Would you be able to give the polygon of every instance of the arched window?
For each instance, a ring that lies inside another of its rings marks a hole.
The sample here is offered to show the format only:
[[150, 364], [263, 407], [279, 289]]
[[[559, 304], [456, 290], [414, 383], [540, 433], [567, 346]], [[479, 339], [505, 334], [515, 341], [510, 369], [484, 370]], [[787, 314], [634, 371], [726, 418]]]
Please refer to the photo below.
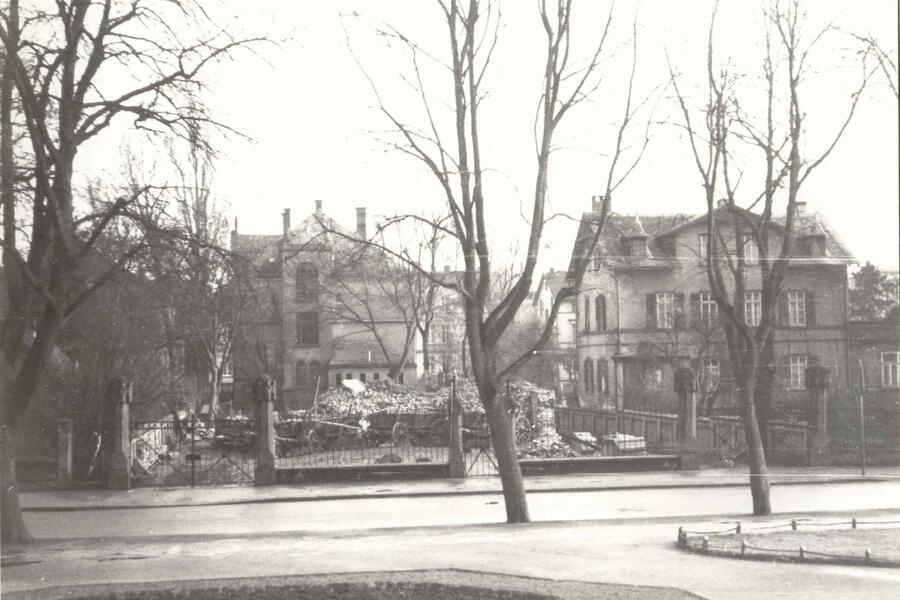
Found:
[[314, 301], [318, 299], [318, 290], [319, 286], [317, 269], [311, 262], [305, 262], [300, 264], [297, 270], [296, 281], [296, 292], [298, 301]]
[[584, 362], [583, 378], [584, 392], [589, 394], [593, 393], [594, 379], [594, 373], [592, 359], [585, 359]]
[[297, 361], [295, 368], [295, 388], [304, 387], [308, 384], [308, 375], [306, 363], [303, 361]]
[[591, 320], [590, 316], [591, 308], [591, 302], [589, 297], [585, 296], [584, 301], [584, 332], [591, 332]]

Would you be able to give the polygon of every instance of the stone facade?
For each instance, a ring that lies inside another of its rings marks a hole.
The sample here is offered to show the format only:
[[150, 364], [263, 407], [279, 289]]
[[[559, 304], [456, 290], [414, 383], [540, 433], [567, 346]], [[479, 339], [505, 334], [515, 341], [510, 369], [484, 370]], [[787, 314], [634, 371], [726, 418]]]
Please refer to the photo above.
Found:
[[[673, 369], [679, 365], [691, 365], [698, 374], [701, 409], [733, 410], [724, 337], [718, 323], [718, 310], [711, 297], [705, 267], [706, 216], [676, 215], [629, 216], [610, 213], [590, 268], [575, 299], [577, 335], [578, 401], [581, 406], [609, 409], [674, 410]], [[802, 408], [807, 396], [804, 387], [804, 370], [809, 363], [829, 367], [834, 388], [847, 389], [847, 266], [853, 259], [820, 215], [807, 213], [802, 205], [798, 207], [797, 250], [788, 267], [783, 297], [779, 298], [775, 348], [776, 384], [773, 394], [775, 405]], [[748, 265], [745, 305], [737, 307], [750, 319], [755, 319], [761, 286], [759, 266]], [[592, 212], [584, 214], [573, 252], [573, 260], [582, 253], [595, 218], [601, 213], [603, 198], [595, 198]], [[742, 232], [730, 231], [725, 242], [734, 253]], [[770, 257], [781, 238], [773, 235]], [[758, 249], [746, 247], [746, 256], [758, 255]], [[771, 228], [781, 231], [777, 221]]]
[[357, 209], [357, 230], [349, 231], [326, 214], [317, 200], [315, 212], [295, 226], [291, 226], [289, 208], [283, 212], [283, 235], [247, 235], [232, 231], [232, 251], [248, 260], [248, 279], [257, 298], [255, 310], [235, 344], [233, 367], [236, 404], [249, 397], [250, 385], [261, 373], [272, 374], [277, 384], [277, 405], [290, 409], [311, 407], [316, 394], [348, 378], [369, 381], [385, 379], [393, 369], [398, 379], [405, 382], [416, 382], [420, 369], [417, 364], [417, 336], [408, 336], [409, 317], [404, 315], [383, 284], [392, 274], [392, 267], [384, 257], [360, 242], [365, 236], [365, 209]]

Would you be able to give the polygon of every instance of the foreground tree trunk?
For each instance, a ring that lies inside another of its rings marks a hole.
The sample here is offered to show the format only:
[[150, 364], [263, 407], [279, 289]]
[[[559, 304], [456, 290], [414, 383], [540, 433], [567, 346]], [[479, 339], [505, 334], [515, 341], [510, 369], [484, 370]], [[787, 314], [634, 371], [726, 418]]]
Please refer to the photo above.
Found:
[[496, 385], [490, 384], [484, 389], [479, 385], [482, 403], [485, 405], [494, 451], [500, 474], [508, 523], [518, 523], [531, 522], [525, 493], [524, 482], [517, 456], [515, 441], [512, 428], [511, 408], [507, 406], [505, 398], [497, 394]]
[[15, 423], [0, 427], [0, 437], [2, 437], [3, 464], [2, 499], [2, 521], [0, 525], [3, 543], [22, 543], [32, 541], [23, 520], [20, 504], [16, 473], [16, 456]]
[[[743, 424], [747, 448], [751, 495], [754, 515], [759, 516], [765, 516], [771, 514], [771, 506], [767, 464], [764, 447], [754, 400], [754, 385], [752, 383], [740, 387], [739, 397], [743, 411]], [[750, 383], [754, 378], [750, 377]]]

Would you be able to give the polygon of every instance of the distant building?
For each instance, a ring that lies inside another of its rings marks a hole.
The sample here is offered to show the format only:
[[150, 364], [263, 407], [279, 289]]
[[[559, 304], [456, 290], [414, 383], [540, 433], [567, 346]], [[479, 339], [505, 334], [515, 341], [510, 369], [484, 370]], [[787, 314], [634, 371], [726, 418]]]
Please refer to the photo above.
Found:
[[[706, 269], [706, 215], [623, 215], [610, 212], [590, 267], [575, 298], [577, 363], [579, 371], [578, 401], [582, 406], [612, 409], [674, 410], [673, 367], [689, 363], [698, 375], [702, 406], [727, 406], [733, 403], [728, 378], [728, 355], [719, 323], [718, 308], [709, 290]], [[805, 204], [797, 203], [796, 251], [788, 266], [783, 296], [779, 299], [775, 347], [776, 375], [775, 404], [801, 406], [805, 401], [805, 368], [814, 362], [830, 368], [833, 387], [847, 390], [847, 267], [854, 260], [842, 242], [820, 215], [807, 212]], [[745, 297], [737, 309], [750, 325], [756, 323], [760, 317], [761, 294], [760, 269], [751, 266], [759, 250], [740, 230], [727, 233], [724, 241], [733, 254], [742, 243], [750, 263]], [[595, 219], [603, 207], [603, 197], [594, 197], [592, 211], [584, 214], [573, 249], [570, 270], [584, 253]], [[781, 231], [781, 224], [773, 222], [773, 234]]]
[[291, 223], [290, 209], [284, 209], [282, 235], [247, 235], [234, 230], [231, 236], [232, 251], [248, 260], [247, 275], [258, 298], [256, 309], [235, 344], [232, 374], [237, 395], [248, 398], [251, 382], [261, 373], [268, 373], [276, 379], [279, 396], [286, 408], [310, 407], [317, 394], [345, 379], [372, 381], [386, 378], [392, 373], [401, 382], [416, 382], [421, 369], [416, 363], [418, 335], [409, 335], [410, 317], [401, 310], [402, 300], [391, 296], [391, 290], [385, 284], [396, 274], [393, 265], [370, 246], [359, 242], [367, 237], [365, 208], [357, 208], [357, 226], [355, 231], [348, 230], [324, 213], [321, 201], [316, 201], [315, 211], [294, 227]]
[[[552, 355], [556, 358], [555, 379], [555, 387], [558, 398], [566, 403], [577, 403], [577, 387], [578, 363], [576, 359], [577, 319], [574, 296], [562, 300], [554, 323], [552, 337], [543, 351]], [[560, 290], [567, 285], [567, 272], [551, 270], [541, 277], [533, 296], [532, 313], [540, 324], [547, 323], [554, 300]]]

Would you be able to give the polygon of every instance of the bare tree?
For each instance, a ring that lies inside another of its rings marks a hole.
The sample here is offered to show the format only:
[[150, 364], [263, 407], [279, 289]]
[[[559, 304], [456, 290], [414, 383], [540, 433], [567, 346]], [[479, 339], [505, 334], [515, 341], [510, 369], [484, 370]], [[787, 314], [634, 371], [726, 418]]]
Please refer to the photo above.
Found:
[[[763, 11], [765, 54], [762, 60], [762, 80], [765, 104], [760, 116], [751, 113], [739, 100], [741, 93], [740, 82], [730, 61], [716, 60], [714, 38], [717, 7], [713, 10], [706, 46], [706, 93], [699, 113], [692, 111], [670, 60], [670, 73], [692, 155], [703, 185], [707, 225], [707, 247], [706, 274], [722, 320], [735, 395], [742, 412], [748, 455], [754, 515], [770, 514], [771, 510], [762, 424], [767, 419], [774, 366], [774, 337], [777, 303], [782, 294], [786, 273], [795, 251], [796, 206], [800, 188], [814, 170], [824, 162], [839, 141], [855, 113], [862, 91], [872, 73], [865, 68], [845, 114], [826, 148], [817, 156], [804, 156], [802, 138], [807, 127], [805, 113], [801, 109], [802, 85], [811, 68], [813, 48], [834, 29], [828, 26], [808, 36], [803, 30], [805, 17], [798, 0], [774, 1]], [[750, 270], [745, 253], [750, 243], [758, 249], [761, 292], [758, 315], [750, 322], [745, 319], [744, 300]], [[736, 165], [739, 146], [749, 148], [748, 154], [759, 159], [762, 184], [747, 196], [737, 194], [742, 172]], [[785, 208], [784, 221], [775, 218], [776, 203]], [[740, 240], [731, 246], [728, 240]]]
[[[211, 23], [202, 8], [188, 2], [59, 0], [50, 10], [32, 9], [20, 19], [19, 0], [11, 0], [0, 12], [0, 40], [4, 48], [4, 91], [11, 76], [30, 152], [32, 185], [26, 244], [11, 230], [19, 217], [15, 195], [4, 190], [4, 260], [10, 298], [10, 315], [4, 331], [4, 358], [15, 373], [3, 390], [0, 417], [4, 439], [4, 465], [2, 531], [3, 541], [27, 541], [29, 537], [22, 521], [14, 470], [16, 425], [35, 392], [64, 322], [142, 249], [143, 243], [131, 248], [101, 274], [85, 273], [81, 266], [108, 225], [144, 191], [120, 197], [103, 212], [78, 217], [73, 182], [76, 154], [89, 140], [99, 138], [118, 117], [131, 117], [133, 127], [152, 132], [166, 131], [185, 137], [201, 124], [216, 124], [201, 104], [191, 101], [203, 87], [199, 76], [208, 65], [247, 44], [251, 40], [235, 39]], [[3, 170], [12, 169], [8, 136], [3, 136]], [[180, 33], [168, 25], [173, 22], [184, 26]]]
[[[472, 371], [487, 416], [502, 482], [508, 522], [528, 522], [529, 514], [511, 426], [512, 410], [499, 393], [500, 381], [533, 356], [531, 348], [507, 367], [497, 362], [497, 346], [530, 291], [546, 221], [550, 166], [555, 134], [571, 110], [598, 91], [601, 81], [599, 65], [608, 52], [608, 39], [613, 21], [612, 10], [600, 29], [587, 59], [579, 62], [572, 55], [573, 0], [539, 1], [538, 15], [544, 35], [545, 55], [542, 84], [535, 118], [535, 144], [536, 164], [524, 261], [507, 292], [492, 302], [490, 296], [494, 274], [488, 214], [492, 199], [486, 183], [480, 109], [487, 91], [484, 81], [500, 33], [498, 4], [482, 0], [437, 0], [437, 8], [446, 26], [449, 64], [442, 61], [404, 33], [387, 24], [377, 32], [409, 53], [413, 76], [404, 78], [424, 107], [425, 127], [418, 127], [393, 110], [364, 68], [380, 108], [397, 136], [391, 146], [417, 160], [433, 176], [445, 206], [445, 220], [425, 223], [455, 241], [463, 262], [460, 280], [448, 282], [434, 277], [430, 270], [412, 263], [423, 275], [458, 293], [464, 308], [465, 334]], [[430, 63], [452, 84], [453, 98], [446, 106], [432, 97], [424, 82], [423, 69]], [[621, 131], [607, 187], [613, 189], [622, 179], [613, 175], [626, 123]], [[442, 108], [448, 108], [452, 134], [442, 136]], [[625, 122], [634, 116], [638, 103], [631, 104], [630, 84]], [[579, 281], [590, 259], [585, 257], [574, 274]], [[591, 253], [601, 230], [605, 214], [597, 222]], [[425, 220], [419, 215], [405, 215], [393, 220]], [[537, 344], [545, 343], [553, 322]], [[550, 321], [559, 310], [557, 298]]]

